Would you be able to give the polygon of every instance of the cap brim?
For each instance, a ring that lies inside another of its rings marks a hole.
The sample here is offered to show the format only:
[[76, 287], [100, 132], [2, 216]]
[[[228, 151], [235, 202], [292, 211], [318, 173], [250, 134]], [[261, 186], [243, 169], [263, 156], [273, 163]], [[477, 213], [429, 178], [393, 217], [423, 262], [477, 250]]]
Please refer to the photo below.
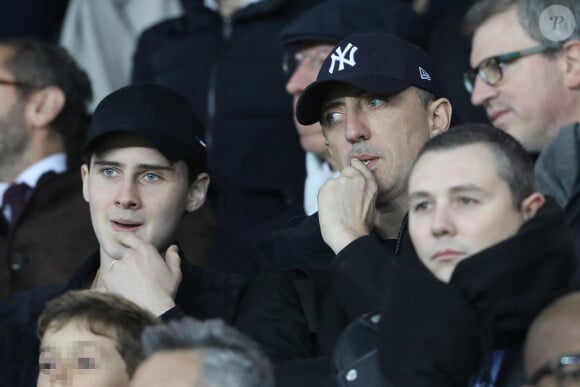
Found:
[[395, 94], [411, 86], [409, 82], [377, 76], [360, 75], [362, 76], [351, 76], [346, 79], [332, 79], [317, 81], [308, 86], [301, 95], [297, 103], [296, 110], [296, 117], [299, 123], [303, 125], [310, 125], [320, 121], [321, 116], [323, 99], [330, 88], [336, 84], [346, 84], [354, 86], [373, 94], [387, 96]]

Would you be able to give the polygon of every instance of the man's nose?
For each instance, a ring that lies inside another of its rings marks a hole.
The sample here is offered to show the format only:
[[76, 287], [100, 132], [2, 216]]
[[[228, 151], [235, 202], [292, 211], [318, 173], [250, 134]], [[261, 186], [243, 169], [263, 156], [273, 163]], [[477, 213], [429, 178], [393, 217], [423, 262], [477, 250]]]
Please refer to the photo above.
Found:
[[475, 106], [479, 106], [483, 105], [488, 101], [493, 98], [495, 98], [498, 94], [497, 88], [488, 84], [482, 80], [478, 74], [474, 82], [473, 90], [471, 96], [471, 103]]
[[347, 141], [351, 143], [355, 143], [368, 140], [371, 136], [371, 132], [367, 121], [364, 116], [364, 114], [354, 109], [350, 109], [350, 111], [347, 110], [345, 117], [345, 137]]
[[137, 208], [140, 206], [139, 191], [137, 182], [130, 178], [125, 178], [119, 185], [116, 199], [115, 204], [123, 208]]

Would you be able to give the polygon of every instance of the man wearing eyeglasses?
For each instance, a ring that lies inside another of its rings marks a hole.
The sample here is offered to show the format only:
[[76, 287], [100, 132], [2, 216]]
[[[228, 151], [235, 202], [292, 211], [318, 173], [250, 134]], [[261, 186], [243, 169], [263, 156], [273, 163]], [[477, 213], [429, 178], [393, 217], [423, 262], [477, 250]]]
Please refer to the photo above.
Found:
[[528, 332], [524, 352], [524, 363], [527, 382], [526, 386], [551, 387], [576, 387], [580, 385], [580, 292], [575, 292], [562, 297], [551, 304], [536, 317]]
[[[388, 32], [395, 33], [410, 42], [420, 45], [425, 37], [425, 30], [421, 21], [409, 4], [371, 0], [334, 0], [323, 3], [302, 14], [283, 29], [280, 35], [280, 39], [284, 47], [283, 70], [289, 77], [285, 90], [293, 97], [294, 112], [300, 95], [306, 87], [315, 81], [322, 64], [338, 42], [351, 33], [360, 32]], [[304, 206], [307, 216], [315, 213], [318, 207], [317, 196], [319, 188], [327, 179], [338, 176], [337, 166], [327, 149], [320, 124], [302, 125], [294, 118], [294, 123], [300, 138], [301, 146], [306, 152], [306, 177], [304, 193]]]
[[86, 255], [98, 246], [90, 221], [88, 208], [81, 195], [82, 183], [77, 169], [80, 164], [80, 148], [86, 134], [89, 118], [86, 106], [92, 95], [89, 79], [63, 48], [47, 43], [30, 40], [0, 41], [0, 299], [17, 291], [62, 281], [69, 277], [78, 265], [78, 257]]
[[576, 0], [564, 0], [555, 5], [549, 0], [483, 0], [475, 3], [465, 17], [465, 30], [473, 36], [470, 62], [473, 67], [464, 73], [464, 83], [474, 105], [483, 106], [492, 124], [514, 136], [537, 159], [535, 167], [539, 190], [543, 193], [554, 197], [561, 206], [565, 208], [568, 223], [574, 231], [577, 248], [577, 256], [580, 256], [580, 129], [580, 41], [580, 3]]

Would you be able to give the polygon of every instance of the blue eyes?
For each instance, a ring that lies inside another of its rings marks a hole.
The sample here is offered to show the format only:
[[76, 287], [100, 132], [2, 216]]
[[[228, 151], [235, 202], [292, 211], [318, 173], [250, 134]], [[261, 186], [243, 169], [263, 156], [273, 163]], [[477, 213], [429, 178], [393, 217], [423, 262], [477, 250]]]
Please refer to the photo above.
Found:
[[[140, 175], [138, 179], [143, 180], [149, 182], [155, 182], [161, 180], [162, 178], [160, 175], [154, 172], [145, 172]], [[100, 172], [103, 176], [112, 178], [116, 177], [120, 174], [119, 173], [115, 168], [109, 167], [104, 167], [100, 169]]]

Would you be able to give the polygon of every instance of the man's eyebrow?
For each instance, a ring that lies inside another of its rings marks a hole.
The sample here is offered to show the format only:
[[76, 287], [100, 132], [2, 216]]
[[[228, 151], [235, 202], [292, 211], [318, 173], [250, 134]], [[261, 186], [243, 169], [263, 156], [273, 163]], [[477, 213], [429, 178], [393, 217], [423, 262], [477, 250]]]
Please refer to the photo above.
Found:
[[[454, 186], [446, 190], [455, 194], [465, 192], [479, 192], [484, 194], [488, 193], [484, 189], [476, 185], [472, 184], [466, 184]], [[419, 199], [433, 196], [427, 191], [421, 190], [422, 191], [409, 192], [409, 199]]]
[[415, 199], [419, 199], [426, 198], [432, 196], [426, 191], [414, 191], [416, 192], [411, 192], [409, 195], [409, 200]]
[[473, 184], [463, 184], [465, 185], [460, 185], [452, 187], [450, 191], [454, 193], [469, 192], [477, 192], [486, 193], [486, 192], [483, 188]]
[[[148, 164], [138, 164], [136, 169], [143, 170], [157, 170], [164, 171], [162, 170], [173, 171], [174, 167], [170, 165]], [[120, 162], [105, 160], [96, 160], [92, 163], [95, 165], [100, 166], [123, 167], [124, 165]]]

